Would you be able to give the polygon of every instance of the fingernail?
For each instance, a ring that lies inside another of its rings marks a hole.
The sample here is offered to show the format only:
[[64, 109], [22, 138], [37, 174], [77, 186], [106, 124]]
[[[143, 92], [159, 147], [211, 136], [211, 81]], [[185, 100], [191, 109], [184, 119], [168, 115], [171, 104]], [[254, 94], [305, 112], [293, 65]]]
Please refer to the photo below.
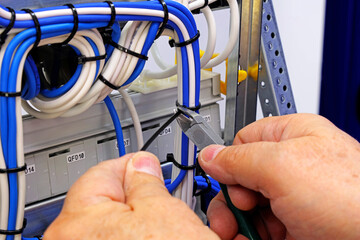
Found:
[[149, 153], [145, 152], [139, 152], [134, 155], [132, 159], [132, 164], [136, 171], [146, 173], [152, 175], [161, 179], [163, 178], [159, 161], [155, 156]]
[[202, 150], [200, 154], [202, 160], [206, 162], [208, 162], [212, 160], [216, 157], [219, 152], [225, 148], [225, 146], [219, 145], [210, 145]]

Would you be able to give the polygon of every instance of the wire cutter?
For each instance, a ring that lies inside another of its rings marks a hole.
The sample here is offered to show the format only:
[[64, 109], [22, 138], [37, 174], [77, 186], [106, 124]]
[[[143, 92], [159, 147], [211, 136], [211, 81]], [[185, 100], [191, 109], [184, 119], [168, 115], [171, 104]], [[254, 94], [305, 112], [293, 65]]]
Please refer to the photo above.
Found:
[[[214, 144], [224, 145], [224, 141], [220, 136], [216, 134], [212, 128], [201, 115], [193, 111], [183, 107], [178, 107], [177, 111], [181, 113], [177, 118], [177, 121], [180, 127], [185, 134], [200, 150], [204, 148], [209, 145]], [[238, 226], [239, 233], [245, 236], [251, 240], [261, 240], [261, 239], [256, 229], [248, 218], [247, 213], [243, 211], [236, 208], [232, 203], [228, 193], [227, 186], [220, 183], [220, 186], [228, 206], [234, 215], [236, 219]]]

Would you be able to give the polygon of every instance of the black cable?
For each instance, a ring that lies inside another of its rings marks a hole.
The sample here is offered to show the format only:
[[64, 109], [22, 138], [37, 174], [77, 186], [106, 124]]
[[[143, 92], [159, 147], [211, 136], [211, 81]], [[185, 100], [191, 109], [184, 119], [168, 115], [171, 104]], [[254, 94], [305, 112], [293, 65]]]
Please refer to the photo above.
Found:
[[201, 103], [198, 103], [200, 104], [194, 107], [188, 107], [184, 105], [180, 105], [178, 101], [176, 101], [176, 106], [179, 107], [180, 107], [191, 110], [192, 111], [196, 111], [200, 110], [201, 106], [202, 108]]
[[41, 34], [42, 36], [40, 24], [36, 15], [31, 9], [22, 9], [24, 12], [25, 10], [25, 12], [30, 14], [34, 23], [36, 30], [36, 39], [33, 46], [33, 49], [35, 49], [38, 45], [41, 39]]
[[181, 113], [182, 112], [178, 111], [172, 115], [155, 133], [151, 136], [141, 149], [140, 151], [145, 151], [150, 145], [164, 129], [174, 121]]
[[72, 40], [76, 33], [78, 29], [79, 21], [78, 13], [74, 5], [70, 3], [66, 4], [63, 6], [67, 6], [72, 10], [74, 22], [74, 25], [70, 35], [68, 37], [61, 45], [66, 45]]
[[15, 10], [9, 7], [6, 8], [10, 11], [11, 15], [11, 17], [10, 21], [8, 25], [1, 34], [0, 37], [0, 46], [4, 43], [10, 30], [12, 29], [15, 23], [16, 17], [16, 15]]
[[204, 5], [198, 9], [206, 8], [204, 7], [208, 6], [209, 2], [208, 0], [204, 0]]
[[168, 8], [164, 0], [159, 0], [159, 1], [161, 4], [163, 8], [164, 14], [163, 21], [160, 26], [157, 34], [155, 38], [156, 39], [158, 39], [162, 34], [165, 29], [167, 23], [169, 18], [169, 15]]

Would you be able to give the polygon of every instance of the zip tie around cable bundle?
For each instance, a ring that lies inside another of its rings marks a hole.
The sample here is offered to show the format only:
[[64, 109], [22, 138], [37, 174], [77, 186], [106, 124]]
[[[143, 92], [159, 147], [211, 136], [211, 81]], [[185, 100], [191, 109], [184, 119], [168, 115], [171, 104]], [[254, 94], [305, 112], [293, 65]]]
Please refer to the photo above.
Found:
[[76, 9], [73, 4], [69, 3], [64, 5], [64, 6], [68, 6], [72, 11], [74, 20], [74, 26], [70, 34], [67, 39], [63, 42], [62, 41], [61, 45], [66, 45], [72, 40], [76, 33], [78, 29], [79, 21], [78, 13]]
[[125, 53], [133, 56], [143, 60], [148, 60], [148, 57], [139, 53], [133, 51], [129, 49], [122, 46], [110, 39], [106, 39], [106, 43], [108, 43], [115, 48]]
[[116, 86], [114, 85], [106, 79], [104, 78], [106, 77], [102, 77], [104, 76], [100, 74], [98, 77], [98, 81], [99, 80], [109, 87], [110, 88], [114, 90], [117, 90], [121, 88], [121, 86]]
[[167, 162], [171, 162], [172, 163], [178, 168], [182, 170], [194, 170], [196, 168], [196, 164], [192, 165], [183, 165], [179, 163], [175, 160], [174, 155], [172, 153], [168, 153], [166, 157]]
[[22, 93], [20, 92], [6, 92], [0, 91], [0, 97], [20, 97]]
[[0, 169], [0, 174], [9, 173], [15, 173], [23, 171], [25, 171], [27, 167], [26, 163], [25, 165], [21, 166], [22, 167], [12, 168], [4, 169]]
[[159, 0], [159, 1], [161, 4], [162, 5], [164, 14], [163, 21], [160, 26], [157, 34], [155, 38], [156, 39], [158, 39], [162, 34], [165, 29], [167, 23], [169, 18], [169, 14], [167, 5], [165, 1], [163, 0]]
[[23, 223], [23, 225], [21, 229], [13, 230], [1, 230], [0, 228], [0, 235], [17, 235], [23, 233], [24, 229], [25, 229], [27, 224], [27, 220], [28, 219], [24, 218]]
[[21, 9], [27, 13], [29, 13], [31, 17], [33, 20], [36, 30], [36, 39], [34, 43], [33, 48], [34, 50], [37, 47], [40, 42], [42, 33], [41, 34], [41, 29], [39, 21], [35, 13], [30, 9]]
[[106, 59], [107, 55], [105, 54], [103, 55], [95, 56], [91, 57], [81, 56], [78, 57], [78, 64], [85, 64], [86, 62], [95, 61], [102, 60]]
[[13, 27], [15, 23], [16, 17], [15, 10], [9, 7], [6, 8], [10, 11], [11, 15], [11, 17], [10, 21], [8, 25], [1, 34], [0, 37], [0, 46], [4, 43], [9, 32]]
[[197, 40], [200, 36], [200, 32], [198, 31], [196, 35], [190, 39], [187, 40], [183, 42], [177, 43], [176, 43], [174, 39], [170, 39], [169, 41], [169, 45], [172, 47], [184, 47], [190, 44], [191, 44]]

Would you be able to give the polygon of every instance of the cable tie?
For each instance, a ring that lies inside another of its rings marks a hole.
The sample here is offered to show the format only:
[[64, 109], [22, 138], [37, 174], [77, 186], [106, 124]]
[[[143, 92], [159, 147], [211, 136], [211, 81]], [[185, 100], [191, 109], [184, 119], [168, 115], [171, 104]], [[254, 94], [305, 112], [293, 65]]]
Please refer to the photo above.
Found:
[[178, 168], [182, 170], [192, 170], [196, 168], [196, 167], [195, 163], [194, 165], [182, 165], [176, 161], [173, 154], [172, 153], [168, 153], [166, 157], [167, 161], [167, 162], [171, 162], [172, 163]]
[[22, 9], [24, 12], [25, 10], [25, 12], [30, 14], [33, 20], [36, 30], [36, 39], [33, 46], [33, 49], [35, 49], [38, 45], [41, 39], [41, 34], [42, 36], [40, 24], [38, 19], [35, 13], [30, 9]]
[[20, 92], [4, 92], [0, 91], [0, 97], [20, 97], [22, 93]]
[[124, 52], [125, 53], [133, 56], [143, 60], [148, 60], [148, 57], [144, 55], [137, 53], [129, 49], [122, 46], [115, 42], [111, 39], [107, 39], [107, 43], [108, 43], [115, 48], [117, 48], [119, 50]]
[[10, 11], [11, 15], [11, 17], [10, 21], [8, 25], [1, 34], [0, 37], [0, 46], [4, 43], [10, 30], [12, 29], [15, 23], [16, 17], [15, 10], [9, 7], [6, 8]]
[[116, 14], [116, 10], [114, 5], [113, 2], [109, 1], [103, 1], [108, 4], [111, 10], [111, 17], [109, 23], [108, 22], [107, 28], [112, 28], [112, 27], [115, 22]]
[[177, 43], [176, 43], [174, 39], [170, 39], [169, 41], [169, 45], [172, 47], [183, 47], [193, 43], [194, 42], [200, 37], [200, 33], [199, 30], [198, 30], [196, 35], [190, 39], [187, 40], [183, 42]]
[[200, 104], [194, 107], [188, 107], [184, 105], [180, 105], [178, 101], [176, 101], [176, 105], [178, 108], [181, 107], [192, 111], [196, 111], [200, 110], [201, 106], [201, 103], [198, 103]]
[[62, 45], [66, 45], [72, 40], [76, 33], [78, 29], [79, 24], [79, 20], [78, 13], [74, 5], [70, 3], [66, 4], [63, 6], [68, 6], [72, 11], [73, 14], [74, 24], [73, 28], [70, 34], [66, 40], [62, 43], [60, 44]]
[[15, 173], [23, 171], [25, 171], [27, 167], [27, 165], [25, 164], [21, 167], [14, 168], [0, 169], [0, 174], [9, 173]]
[[86, 62], [95, 61], [102, 60], [106, 59], [107, 55], [105, 54], [103, 55], [102, 55], [90, 57], [83, 56], [83, 55], [78, 57], [78, 64], [85, 64]]
[[120, 87], [114, 85], [106, 79], [103, 77], [104, 76], [100, 74], [98, 77], [98, 79], [110, 88], [114, 90], [117, 90], [121, 88], [121, 86], [118, 86]]
[[0, 235], [17, 235], [23, 233], [24, 230], [27, 224], [27, 220], [28, 219], [24, 218], [23, 223], [23, 225], [21, 229], [15, 230], [0, 230]]
[[208, 7], [209, 1], [208, 0], [204, 0], [204, 5], [203, 6], [199, 8], [199, 10], [205, 8], [207, 5]]
[[169, 14], [167, 5], [165, 1], [163, 0], [158, 0], [161, 4], [163, 8], [164, 15], [163, 20], [159, 28], [157, 35], [156, 35], [155, 39], [158, 39], [162, 34], [165, 29], [166, 26], [169, 18]]
[[207, 188], [201, 191], [194, 194], [195, 196], [199, 196], [207, 193], [211, 191], [212, 187], [212, 186], [211, 182], [209, 178], [205, 173], [205, 172], [202, 171], [201, 174], [201, 176], [205, 179], [207, 184], [208, 184]]

